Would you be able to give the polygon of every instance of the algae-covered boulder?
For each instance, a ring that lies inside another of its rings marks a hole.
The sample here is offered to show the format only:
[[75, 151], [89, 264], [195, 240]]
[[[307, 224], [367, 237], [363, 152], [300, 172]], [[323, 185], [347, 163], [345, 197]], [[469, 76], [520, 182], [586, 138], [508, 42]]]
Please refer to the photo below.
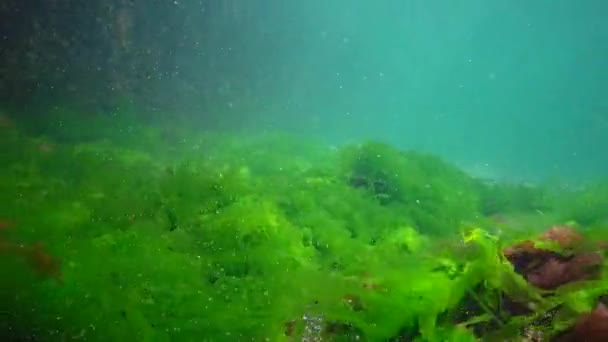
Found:
[[413, 218], [417, 229], [423, 232], [436, 234], [451, 231], [464, 220], [475, 218], [479, 208], [478, 194], [473, 180], [457, 168], [434, 156], [413, 152], [403, 152], [385, 144], [372, 142], [345, 148], [342, 152], [340, 164], [344, 181], [356, 188], [360, 188], [376, 198], [381, 204], [401, 208], [403, 215]]

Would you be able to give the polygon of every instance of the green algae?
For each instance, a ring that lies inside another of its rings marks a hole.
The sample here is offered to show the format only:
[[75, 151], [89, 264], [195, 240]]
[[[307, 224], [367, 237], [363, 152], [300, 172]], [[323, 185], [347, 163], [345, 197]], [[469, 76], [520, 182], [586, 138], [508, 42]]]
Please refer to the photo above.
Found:
[[[302, 340], [320, 338], [336, 341], [366, 340], [471, 341], [482, 337], [486, 340], [515, 340], [542, 315], [559, 307], [559, 319], [542, 327], [546, 334], [556, 334], [572, 325], [577, 315], [588, 310], [606, 290], [604, 281], [592, 281], [564, 290], [549, 298], [526, 282], [503, 257], [501, 247], [546, 228], [521, 219], [517, 223], [526, 227], [506, 239], [494, 233], [488, 215], [534, 215], [538, 211], [585, 225], [603, 223], [604, 188], [548, 195], [545, 189], [499, 186], [481, 183], [437, 157], [394, 149], [388, 145], [372, 142], [332, 149], [281, 134], [248, 138], [208, 133], [187, 136], [188, 145], [163, 144], [157, 128], [137, 129], [128, 141], [135, 141], [139, 131], [142, 141], [127, 146], [124, 139], [70, 135], [62, 140], [63, 130], [54, 130], [44, 142], [53, 145], [52, 150], [39, 150], [40, 138], [13, 129], [0, 139], [5, 167], [0, 172], [2, 217], [14, 223], [1, 242], [28, 243], [42, 241], [62, 264], [62, 283], [36, 276], [17, 255], [3, 256], [2, 279], [13, 279], [3, 285], [3, 312], [8, 312], [15, 332], [32, 331], [46, 341], [86, 338], [90, 341], [126, 340], [141, 341]], [[508, 314], [497, 299], [504, 296], [534, 308], [524, 316]], [[568, 205], [565, 199], [585, 198], [583, 207]], [[320, 324], [324, 331], [313, 331], [314, 324]], [[509, 230], [509, 221], [500, 229]]]

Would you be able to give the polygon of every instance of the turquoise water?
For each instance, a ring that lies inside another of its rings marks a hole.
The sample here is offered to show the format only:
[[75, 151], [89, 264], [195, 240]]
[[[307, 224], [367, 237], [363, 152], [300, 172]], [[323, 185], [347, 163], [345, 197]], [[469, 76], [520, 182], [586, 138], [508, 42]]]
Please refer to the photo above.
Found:
[[[433, 151], [468, 166], [480, 163], [492, 164], [501, 177], [523, 179], [551, 176], [562, 176], [575, 179], [602, 176], [608, 169], [606, 160], [596, 147], [606, 145], [607, 105], [603, 91], [608, 84], [605, 41], [608, 30], [603, 23], [604, 4], [600, 1], [571, 2], [567, 1], [494, 2], [466, 0], [458, 2], [432, 1], [333, 2], [329, 5], [314, 1], [293, 5], [246, 6], [242, 13], [244, 25], [232, 27], [234, 31], [244, 30], [253, 37], [247, 43], [225, 41], [226, 47], [233, 46], [234, 65], [249, 69], [254, 87], [251, 101], [260, 108], [250, 121], [259, 121], [259, 127], [284, 127], [340, 142], [372, 137], [403, 147]], [[243, 102], [246, 109], [248, 100], [236, 98], [235, 103]], [[234, 115], [239, 118], [239, 109], [234, 109]]]

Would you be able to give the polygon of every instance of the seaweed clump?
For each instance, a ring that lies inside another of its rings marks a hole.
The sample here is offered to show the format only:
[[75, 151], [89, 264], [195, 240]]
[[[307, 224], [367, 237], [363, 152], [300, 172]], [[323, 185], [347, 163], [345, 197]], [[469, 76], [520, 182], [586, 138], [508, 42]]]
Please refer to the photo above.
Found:
[[412, 151], [403, 152], [383, 143], [369, 142], [364, 144], [346, 147], [341, 153], [342, 173], [350, 186], [363, 190], [375, 198], [383, 205], [395, 208], [411, 219], [418, 230], [422, 232], [437, 235], [455, 233], [453, 229], [459, 227], [463, 221], [474, 219], [479, 212], [480, 206], [479, 195], [474, 180], [459, 169], [437, 157]]
[[538, 241], [527, 240], [504, 249], [504, 253], [507, 258], [514, 266], [516, 272], [522, 275], [533, 285], [542, 289], [551, 290], [563, 285], [573, 282], [590, 279], [595, 279], [599, 277], [604, 256], [598, 251], [588, 251], [589, 246], [585, 246], [584, 237], [568, 226], [553, 226], [540, 236]]

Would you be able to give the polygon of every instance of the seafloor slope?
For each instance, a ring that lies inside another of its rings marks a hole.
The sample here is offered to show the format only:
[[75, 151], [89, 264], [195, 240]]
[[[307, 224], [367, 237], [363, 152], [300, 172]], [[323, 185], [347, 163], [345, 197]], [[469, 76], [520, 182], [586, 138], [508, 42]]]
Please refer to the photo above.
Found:
[[574, 190], [551, 184], [534, 186], [481, 183], [437, 157], [370, 142], [333, 149], [291, 136], [203, 133], [158, 126], [142, 126], [119, 118], [51, 121], [44, 124], [16, 121], [4, 115], [0, 121], [0, 262], [1, 330], [5, 340], [34, 341], [388, 341], [541, 341], [608, 340], [608, 309], [603, 305], [608, 286], [604, 276], [605, 237], [608, 226], [608, 185], [594, 184]]

